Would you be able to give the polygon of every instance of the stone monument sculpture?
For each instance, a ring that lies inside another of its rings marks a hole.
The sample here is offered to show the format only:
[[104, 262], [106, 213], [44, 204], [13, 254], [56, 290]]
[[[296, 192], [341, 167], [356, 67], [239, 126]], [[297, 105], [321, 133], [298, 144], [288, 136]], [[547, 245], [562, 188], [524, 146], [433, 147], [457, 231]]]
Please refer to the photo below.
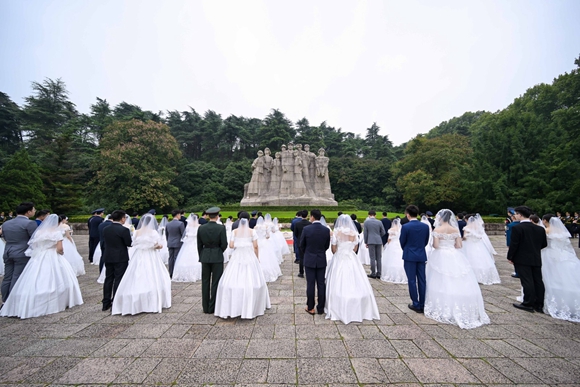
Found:
[[304, 145], [304, 151], [301, 144], [288, 143], [288, 145], [281, 145], [281, 152], [276, 152], [272, 159], [270, 149], [266, 148], [257, 152], [258, 157], [252, 162], [252, 176], [250, 182], [245, 185], [244, 196], [240, 204], [244, 206], [286, 206], [290, 205], [303, 206], [338, 206], [331, 189], [328, 174], [329, 158], [325, 156], [325, 151], [322, 147], [318, 152], [318, 156], [311, 152], [308, 144]]

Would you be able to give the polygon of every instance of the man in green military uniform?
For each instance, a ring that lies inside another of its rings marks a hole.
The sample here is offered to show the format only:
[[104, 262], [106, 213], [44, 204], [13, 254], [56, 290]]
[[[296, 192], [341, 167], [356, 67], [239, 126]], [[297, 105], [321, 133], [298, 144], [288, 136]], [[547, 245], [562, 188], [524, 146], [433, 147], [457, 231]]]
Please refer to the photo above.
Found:
[[[215, 302], [218, 284], [223, 272], [223, 266], [224, 260], [223, 253], [227, 247], [227, 241], [226, 230], [224, 226], [216, 223], [218, 219], [218, 215], [220, 211], [220, 207], [211, 207], [205, 212], [209, 217], [209, 222], [199, 227], [197, 235], [197, 245], [199, 256], [199, 261], [202, 265], [202, 305], [204, 313], [213, 314], [215, 307]], [[211, 297], [210, 294], [210, 282], [211, 284]]]

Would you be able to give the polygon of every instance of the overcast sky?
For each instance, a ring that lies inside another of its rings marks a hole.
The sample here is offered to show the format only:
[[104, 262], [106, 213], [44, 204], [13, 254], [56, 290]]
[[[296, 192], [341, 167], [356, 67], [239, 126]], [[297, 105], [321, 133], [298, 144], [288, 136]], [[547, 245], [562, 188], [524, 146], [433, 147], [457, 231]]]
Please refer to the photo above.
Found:
[[96, 97], [107, 99], [113, 106], [124, 100], [147, 110], [188, 110], [190, 106], [202, 114], [210, 108], [226, 118], [229, 114], [263, 118], [274, 108], [279, 109], [293, 122], [305, 117], [315, 126], [326, 120], [328, 125], [363, 135], [375, 121], [395, 144], [400, 144], [448, 119], [468, 111], [503, 109], [534, 84], [552, 82], [553, 78], [574, 68], [574, 59], [580, 55], [580, 0], [392, 1], [283, 1], [103, 0], [0, 0], [0, 89], [21, 105], [31, 92], [30, 82], [62, 77], [78, 110], [87, 114]]

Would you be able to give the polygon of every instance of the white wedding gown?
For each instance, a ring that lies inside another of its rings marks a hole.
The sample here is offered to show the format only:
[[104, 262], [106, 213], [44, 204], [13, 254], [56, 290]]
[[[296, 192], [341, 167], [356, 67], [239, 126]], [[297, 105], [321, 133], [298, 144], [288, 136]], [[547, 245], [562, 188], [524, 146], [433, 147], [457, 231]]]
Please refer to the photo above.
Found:
[[357, 257], [358, 257], [360, 263], [364, 265], [370, 265], [370, 257], [368, 249], [365, 244], [364, 241], [364, 235], [362, 232], [359, 236], [359, 248], [357, 253]]
[[365, 270], [358, 259], [356, 254], [353, 250], [358, 243], [358, 240], [350, 242], [348, 241], [339, 242], [335, 253], [327, 270], [326, 285], [326, 303], [325, 308], [326, 318], [332, 320], [339, 320], [346, 324], [353, 322], [361, 322], [364, 320], [379, 320], [380, 316], [372, 288], [370, 284]]
[[85, 270], [84, 263], [82, 256], [78, 252], [75, 243], [66, 237], [66, 233], [71, 231], [70, 225], [62, 224], [58, 227], [62, 230], [64, 239], [63, 238], [63, 243], [64, 257], [69, 263], [77, 276], [85, 274]]
[[167, 269], [160, 258], [158, 250], [154, 249], [155, 244], [161, 245], [165, 242], [159, 234], [155, 231], [140, 235], [136, 230], [133, 246], [134, 250], [125, 273], [114, 296], [112, 308], [112, 314], [132, 315], [144, 312], [153, 313], [161, 313], [163, 308], [171, 308], [171, 280]]
[[275, 250], [274, 241], [271, 237], [266, 225], [261, 226], [257, 224], [254, 229], [258, 239], [258, 246], [259, 264], [262, 268], [263, 274], [266, 282], [275, 282], [282, 274], [277, 255]]
[[424, 308], [425, 316], [442, 323], [458, 325], [461, 329], [468, 329], [475, 328], [491, 322], [485, 311], [481, 291], [474, 273], [462, 252], [455, 248], [455, 239], [460, 237], [460, 233], [442, 234], [433, 232], [433, 237], [439, 239], [439, 247], [433, 250], [426, 266], [426, 298]]
[[234, 245], [233, 252], [220, 280], [218, 285], [214, 315], [223, 318], [240, 316], [244, 319], [251, 319], [264, 314], [265, 310], [271, 307], [268, 289], [261, 266], [254, 252], [253, 242], [257, 237], [253, 231], [251, 237], [236, 237], [232, 234]]
[[74, 306], [83, 304], [83, 301], [77, 278], [73, 269], [64, 257], [56, 253], [56, 242], [63, 239], [62, 232], [58, 229], [49, 236], [50, 239], [44, 240], [35, 245], [32, 251], [31, 257], [0, 311], [0, 316], [15, 316], [23, 319], [57, 313]]
[[568, 237], [555, 238], [547, 235], [548, 246], [541, 251], [542, 259], [542, 276], [545, 287], [544, 312], [546, 312], [555, 318], [575, 322], [580, 322], [580, 261], [577, 257]]
[[400, 284], [407, 284], [408, 282], [405, 270], [404, 269], [404, 262], [402, 258], [403, 252], [400, 243], [400, 230], [389, 229], [388, 232], [390, 240], [385, 246], [382, 255], [382, 264], [381, 281]]
[[464, 236], [465, 238], [462, 249], [479, 283], [486, 285], [497, 284], [501, 283], [500, 277], [495, 264], [495, 260], [491, 251], [489, 251], [484, 242], [481, 235], [473, 234], [470, 229], [466, 227], [464, 230]]
[[197, 248], [197, 235], [198, 227], [193, 228], [186, 228], [186, 237], [180, 250], [175, 263], [172, 280], [174, 282], [195, 282], [201, 279], [201, 264], [199, 261], [199, 256]]
[[0, 276], [4, 276], [5, 272], [3, 256], [4, 254], [5, 244], [4, 240], [0, 238]]

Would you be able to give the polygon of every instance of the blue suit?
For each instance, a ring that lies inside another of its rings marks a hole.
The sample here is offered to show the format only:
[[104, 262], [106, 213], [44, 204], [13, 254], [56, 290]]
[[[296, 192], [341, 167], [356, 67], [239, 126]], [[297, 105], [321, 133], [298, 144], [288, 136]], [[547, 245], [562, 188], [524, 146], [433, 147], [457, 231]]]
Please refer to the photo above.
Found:
[[425, 247], [428, 243], [430, 233], [429, 226], [419, 221], [413, 220], [402, 226], [400, 238], [400, 242], [403, 253], [404, 267], [408, 280], [409, 293], [414, 307], [421, 310], [424, 308], [426, 284], [425, 269], [427, 258]]
[[307, 304], [308, 310], [314, 309], [315, 299], [315, 283], [318, 291], [318, 302], [317, 309], [319, 314], [324, 313], [326, 295], [325, 280], [325, 276], [327, 263], [326, 258], [326, 251], [330, 245], [330, 230], [318, 222], [316, 222], [304, 228], [301, 234], [299, 246], [300, 250], [303, 255], [303, 260], [307, 284]]

